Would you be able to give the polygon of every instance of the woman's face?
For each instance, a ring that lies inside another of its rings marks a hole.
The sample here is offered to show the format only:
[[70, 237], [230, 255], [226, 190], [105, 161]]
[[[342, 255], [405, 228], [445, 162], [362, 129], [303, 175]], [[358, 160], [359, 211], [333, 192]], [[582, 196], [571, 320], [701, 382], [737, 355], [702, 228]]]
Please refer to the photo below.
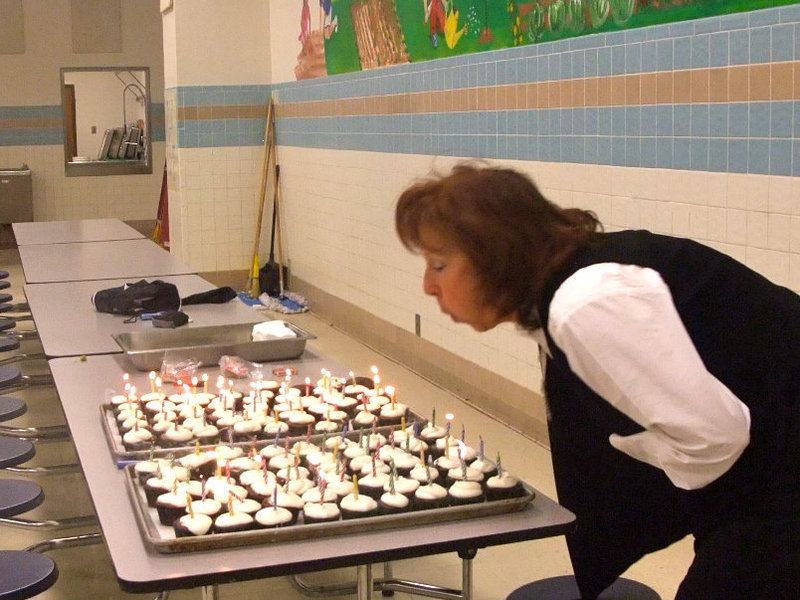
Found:
[[487, 331], [507, 319], [501, 318], [496, 308], [485, 302], [480, 291], [479, 278], [473, 263], [466, 254], [445, 238], [429, 228], [424, 228], [421, 237], [422, 247], [420, 252], [426, 262], [426, 267], [423, 280], [423, 288], [425, 293], [436, 298], [442, 311], [455, 322], [468, 324], [478, 331]]

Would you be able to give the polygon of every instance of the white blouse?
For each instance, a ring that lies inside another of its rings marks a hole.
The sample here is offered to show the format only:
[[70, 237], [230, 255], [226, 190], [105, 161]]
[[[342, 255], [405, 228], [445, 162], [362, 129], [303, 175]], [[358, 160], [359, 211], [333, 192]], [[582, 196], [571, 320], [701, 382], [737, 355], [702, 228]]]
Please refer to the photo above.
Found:
[[627, 436], [613, 434], [608, 438], [612, 446], [634, 458], [662, 469], [677, 488], [700, 489], [728, 471], [749, 443], [750, 415], [748, 407], [706, 369], [679, 316], [668, 288], [658, 272], [648, 268], [612, 263], [600, 263], [578, 270], [558, 287], [550, 306], [548, 333], [566, 356], [570, 367], [592, 390], [645, 429], [641, 433]]

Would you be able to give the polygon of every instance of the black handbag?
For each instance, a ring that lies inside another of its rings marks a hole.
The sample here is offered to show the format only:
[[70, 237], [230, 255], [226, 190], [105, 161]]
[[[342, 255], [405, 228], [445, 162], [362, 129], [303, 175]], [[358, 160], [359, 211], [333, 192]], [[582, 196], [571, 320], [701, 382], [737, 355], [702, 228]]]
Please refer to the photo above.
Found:
[[182, 304], [176, 285], [160, 280], [149, 281], [141, 280], [134, 283], [127, 283], [122, 286], [96, 291], [91, 300], [97, 311], [102, 312], [130, 316], [146, 313], [153, 313], [168, 310], [178, 310]]

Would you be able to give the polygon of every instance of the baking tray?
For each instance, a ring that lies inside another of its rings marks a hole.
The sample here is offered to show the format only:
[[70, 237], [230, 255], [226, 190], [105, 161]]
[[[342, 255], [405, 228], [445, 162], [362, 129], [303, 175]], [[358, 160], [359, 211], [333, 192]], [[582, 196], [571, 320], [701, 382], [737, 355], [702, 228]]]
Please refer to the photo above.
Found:
[[523, 510], [535, 497], [535, 492], [523, 482], [526, 495], [515, 498], [489, 501], [476, 504], [410, 511], [406, 513], [359, 518], [326, 523], [298, 524], [275, 529], [265, 529], [190, 537], [176, 537], [173, 528], [161, 525], [155, 508], [149, 507], [142, 489], [136, 480], [132, 464], [125, 468], [125, 480], [127, 489], [134, 507], [134, 512], [145, 542], [156, 551], [162, 553], [177, 553], [210, 550], [240, 546], [285, 542], [379, 530], [422, 525], [504, 514]]
[[[101, 423], [115, 462], [125, 465], [127, 462], [147, 460], [151, 457], [165, 457], [195, 451], [195, 441], [191, 441], [189, 445], [169, 448], [154, 446], [152, 450], [141, 450], [135, 451], [127, 450], [122, 443], [122, 439], [115, 416], [114, 407], [110, 404], [100, 405]], [[210, 449], [218, 445], [228, 445], [250, 449], [253, 445], [253, 441], [245, 441], [229, 443], [223, 440], [216, 444], [200, 447], [204, 449]], [[408, 408], [406, 420], [409, 427], [415, 420], [423, 426], [427, 425], [427, 419]], [[376, 427], [375, 431], [388, 437], [391, 431], [400, 429], [401, 425], [383, 425]], [[275, 442], [270, 439], [261, 439], [256, 442], [255, 446], [259, 450], [265, 446]], [[349, 430], [346, 436], [350, 439], [357, 440], [361, 430]], [[292, 436], [288, 435], [289, 443], [307, 439], [307, 435]], [[314, 434], [308, 439], [313, 443], [321, 442], [324, 434]], [[341, 432], [328, 433], [328, 437], [341, 434]], [[284, 443], [287, 436], [282, 434], [280, 443]], [[367, 434], [372, 432], [372, 428], [362, 430]]]
[[111, 335], [137, 369], [144, 371], [160, 369], [164, 361], [175, 363], [190, 359], [198, 361], [203, 365], [216, 365], [222, 355], [231, 355], [255, 362], [265, 362], [291, 359], [299, 357], [304, 351], [307, 340], [317, 337], [291, 323], [284, 324], [297, 334], [294, 338], [276, 338], [260, 341], [252, 341], [252, 330], [255, 323], [167, 329], [154, 328], [150, 331], [120, 333]]

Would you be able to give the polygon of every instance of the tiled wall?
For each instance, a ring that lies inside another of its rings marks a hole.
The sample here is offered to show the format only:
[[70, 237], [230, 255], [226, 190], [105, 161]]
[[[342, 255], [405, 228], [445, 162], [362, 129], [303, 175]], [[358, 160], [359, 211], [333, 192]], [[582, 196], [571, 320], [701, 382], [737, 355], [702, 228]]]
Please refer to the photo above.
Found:
[[[186, 247], [188, 261], [203, 269], [212, 264], [247, 269], [253, 235], [247, 222], [255, 213], [267, 93], [278, 99], [277, 126], [287, 253], [294, 276], [355, 307], [382, 323], [413, 334], [416, 314], [421, 316], [421, 336], [458, 357], [529, 389], [538, 389], [539, 374], [534, 343], [509, 326], [481, 335], [451, 323], [421, 291], [421, 263], [401, 248], [392, 229], [395, 197], [415, 178], [451, 163], [449, 157], [487, 157], [528, 172], [554, 202], [594, 209], [609, 230], [638, 227], [694, 238], [729, 253], [779, 283], [800, 289], [800, 4], [748, 13], [719, 17], [318, 79], [249, 87], [185, 88], [175, 90], [175, 141], [180, 160], [184, 222], [209, 228], [189, 207], [202, 205], [210, 215], [224, 202], [229, 209], [220, 225]], [[222, 179], [221, 164], [233, 164], [236, 171]], [[262, 256], [268, 237], [262, 233]], [[273, 21], [272, 28], [292, 25]]]
[[153, 143], [153, 176], [65, 177], [64, 160], [62, 110], [60, 105], [26, 106], [0, 106], [0, 168], [16, 168], [26, 163], [31, 168], [32, 176], [35, 220], [62, 220], [107, 217], [121, 217], [131, 220], [148, 220], [156, 217], [164, 158], [164, 108], [162, 103], [153, 103], [151, 108]]

